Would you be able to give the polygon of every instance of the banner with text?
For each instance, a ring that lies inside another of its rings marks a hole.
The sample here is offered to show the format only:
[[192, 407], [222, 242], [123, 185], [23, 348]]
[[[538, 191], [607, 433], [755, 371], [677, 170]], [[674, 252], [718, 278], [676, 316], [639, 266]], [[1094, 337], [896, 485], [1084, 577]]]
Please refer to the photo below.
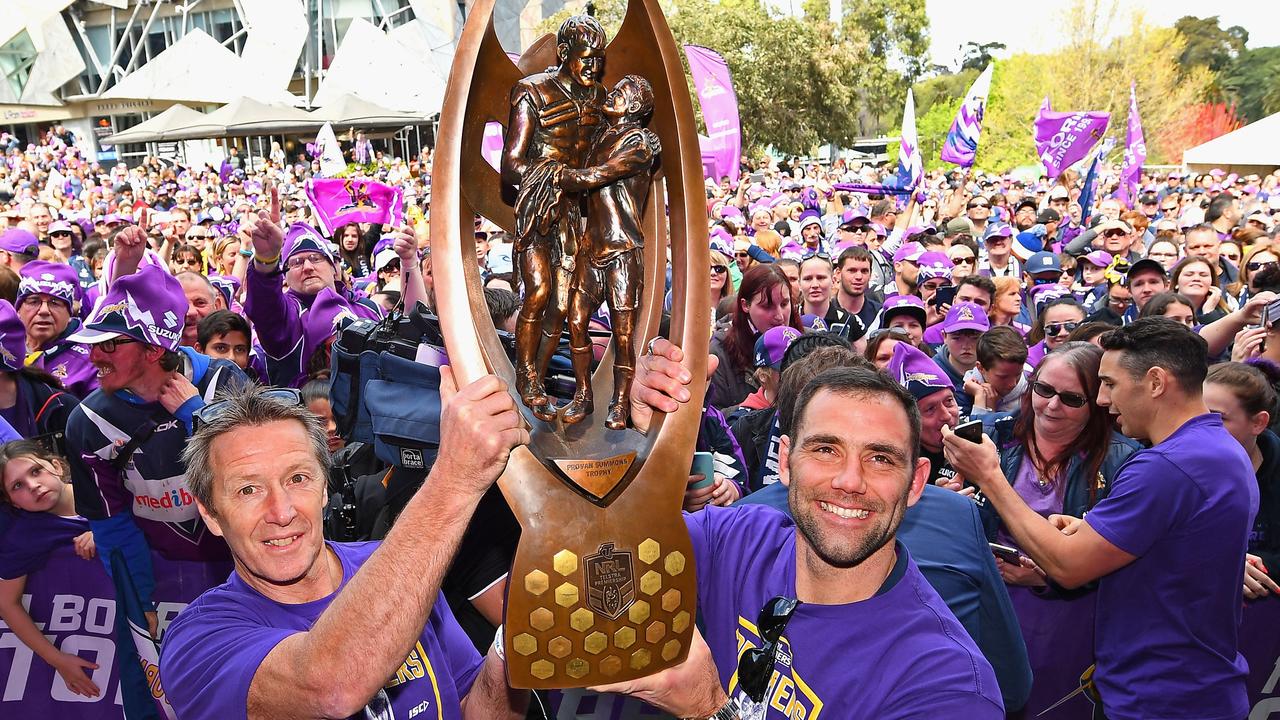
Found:
[[727, 64], [719, 54], [707, 48], [695, 45], [685, 45], [685, 50], [707, 130], [707, 141], [702, 149], [705, 154], [714, 157], [715, 163], [714, 181], [719, 182], [721, 177], [728, 176], [732, 182], [738, 182], [742, 143], [738, 103]]

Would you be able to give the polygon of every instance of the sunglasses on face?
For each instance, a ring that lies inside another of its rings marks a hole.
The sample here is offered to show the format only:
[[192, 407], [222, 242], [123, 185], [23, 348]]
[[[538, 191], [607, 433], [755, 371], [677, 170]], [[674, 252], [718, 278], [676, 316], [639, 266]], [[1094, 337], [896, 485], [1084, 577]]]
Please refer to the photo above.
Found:
[[1246, 264], [1246, 267], [1249, 272], [1256, 272], [1264, 268], [1276, 266], [1280, 263], [1280, 261], [1252, 261]]
[[114, 353], [118, 346], [127, 344], [138, 343], [139, 341], [127, 338], [112, 338], [97, 344], [101, 351], [108, 354]]
[[1111, 230], [1104, 233], [1103, 236], [1105, 238], [1116, 238], [1125, 236], [1127, 234], [1122, 230]]
[[954, 257], [950, 258], [953, 264], [972, 264], [976, 262], [976, 257], [972, 256], [963, 256], [959, 257]]
[[711, 268], [711, 273], [716, 275], [728, 273], [728, 267], [721, 265], [712, 265]]
[[1118, 298], [1112, 296], [1108, 296], [1108, 300], [1111, 305], [1118, 307], [1127, 307], [1132, 304], [1132, 300], [1128, 298], [1124, 299]]
[[1073, 332], [1081, 324], [1078, 322], [1064, 322], [1060, 323], [1047, 323], [1044, 328], [1046, 335], [1052, 336], [1056, 336], [1060, 334]]
[[[229, 400], [217, 400], [204, 406], [193, 413], [193, 431], [199, 430], [201, 426], [212, 422], [226, 411], [228, 407]], [[304, 404], [302, 398], [301, 391], [295, 388], [275, 388], [258, 393], [258, 397], [281, 403], [287, 406], [300, 406]]]
[[776, 657], [779, 641], [787, 624], [801, 602], [795, 599], [778, 596], [768, 601], [762, 609], [759, 616], [757, 626], [761, 638], [764, 644], [762, 648], [749, 648], [741, 657], [738, 664], [738, 678], [741, 689], [756, 703], [763, 702], [776, 662]]
[[58, 231], [50, 233], [50, 237], [71, 237], [72, 233], [69, 231]]
[[740, 258], [748, 258], [750, 257], [749, 253], [745, 252], [737, 252], [739, 253], [735, 253], [735, 257]]
[[1084, 406], [1087, 402], [1088, 398], [1082, 394], [1071, 392], [1062, 392], [1044, 382], [1037, 381], [1032, 384], [1032, 391], [1036, 394], [1043, 398], [1051, 400], [1056, 395], [1064, 405], [1073, 408], [1079, 408]]
[[976, 203], [967, 205], [968, 209], [983, 208], [991, 208], [990, 204], [986, 203]]

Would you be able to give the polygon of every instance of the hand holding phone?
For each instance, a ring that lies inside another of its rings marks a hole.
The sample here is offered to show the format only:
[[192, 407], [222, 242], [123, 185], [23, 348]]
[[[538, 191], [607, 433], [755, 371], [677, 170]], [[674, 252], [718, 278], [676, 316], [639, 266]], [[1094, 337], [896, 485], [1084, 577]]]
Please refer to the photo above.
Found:
[[953, 430], [954, 434], [969, 442], [976, 444], [982, 444], [983, 439], [982, 420], [972, 420], [958, 425]]
[[1022, 555], [1020, 551], [1012, 547], [996, 543], [989, 543], [989, 547], [994, 555], [1005, 562], [1014, 565], [1020, 565]]
[[709, 486], [714, 483], [714, 457], [712, 453], [706, 452], [695, 452], [694, 455], [690, 475], [701, 475], [703, 479], [689, 483], [688, 488], [694, 490], [701, 489]]

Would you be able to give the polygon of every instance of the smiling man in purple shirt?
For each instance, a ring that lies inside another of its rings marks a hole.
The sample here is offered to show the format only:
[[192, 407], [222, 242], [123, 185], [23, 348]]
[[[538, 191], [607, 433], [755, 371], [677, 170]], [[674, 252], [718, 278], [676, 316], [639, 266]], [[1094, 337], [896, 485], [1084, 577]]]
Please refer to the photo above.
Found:
[[[917, 502], [929, 475], [929, 461], [919, 456], [920, 415], [910, 394], [874, 368], [831, 368], [812, 378], [797, 398], [790, 435], [781, 438], [779, 461], [794, 521], [767, 507], [710, 508], [686, 517], [697, 563], [699, 609], [706, 632], [705, 645], [696, 638], [685, 663], [652, 676], [602, 689], [636, 696], [675, 715], [718, 720], [772, 720], [801, 717], [882, 718], [949, 717], [983, 720], [1005, 717], [994, 670], [895, 537], [906, 509]], [[681, 352], [663, 340], [639, 365], [633, 399], [633, 422], [644, 428], [650, 406], [668, 412], [689, 398]], [[778, 597], [799, 602], [782, 625], [762, 623]], [[766, 664], [740, 658], [754, 657], [763, 649]]]
[[1239, 443], [1233, 444], [1218, 415], [1209, 413], [1201, 396], [1208, 360], [1206, 341], [1184, 325], [1166, 318], [1145, 318], [1103, 335], [1098, 405], [1109, 408], [1124, 435], [1150, 441], [1152, 447], [1134, 454], [1120, 469], [1110, 493], [1082, 519], [1056, 515], [1046, 519], [1029, 507], [1001, 472], [995, 448], [988, 438], [980, 446], [945, 431], [948, 460], [985, 493], [1023, 552], [1058, 583], [1070, 589], [1098, 579], [1095, 683], [1106, 717], [1115, 720], [1150, 718], [1225, 720], [1245, 717], [1249, 711], [1246, 687], [1247, 665], [1238, 648], [1245, 552], [1260, 496], [1251, 462]]
[[226, 396], [196, 415], [200, 427], [185, 450], [191, 490], [207, 526], [230, 546], [236, 567], [228, 582], [203, 594], [174, 620], [166, 633], [160, 665], [163, 682], [175, 711], [184, 720], [243, 718], [395, 718], [424, 717], [475, 720], [520, 719], [529, 694], [507, 688], [504, 662], [495, 645], [483, 659], [454, 619], [439, 588], [477, 504], [505, 467], [509, 451], [529, 439], [503, 381], [488, 375], [458, 390], [447, 367], [441, 370], [441, 446], [468, 448], [468, 453], [443, 453], [382, 543], [326, 543], [321, 532], [329, 462], [325, 428], [296, 391], [251, 389]]

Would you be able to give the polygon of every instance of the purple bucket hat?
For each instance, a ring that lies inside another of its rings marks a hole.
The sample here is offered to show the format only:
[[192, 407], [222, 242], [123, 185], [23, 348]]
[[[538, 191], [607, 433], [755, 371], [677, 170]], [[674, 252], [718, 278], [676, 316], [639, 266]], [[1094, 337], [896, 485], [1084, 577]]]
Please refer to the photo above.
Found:
[[146, 264], [135, 273], [116, 280], [102, 299], [81, 330], [67, 338], [73, 342], [93, 344], [123, 336], [168, 350], [176, 350], [180, 343], [188, 302], [179, 281], [157, 266]]
[[37, 260], [26, 264], [19, 273], [20, 279], [15, 303], [20, 305], [25, 297], [34, 294], [45, 294], [64, 301], [70, 309], [76, 301], [81, 300], [82, 292], [76, 271], [68, 265]]

